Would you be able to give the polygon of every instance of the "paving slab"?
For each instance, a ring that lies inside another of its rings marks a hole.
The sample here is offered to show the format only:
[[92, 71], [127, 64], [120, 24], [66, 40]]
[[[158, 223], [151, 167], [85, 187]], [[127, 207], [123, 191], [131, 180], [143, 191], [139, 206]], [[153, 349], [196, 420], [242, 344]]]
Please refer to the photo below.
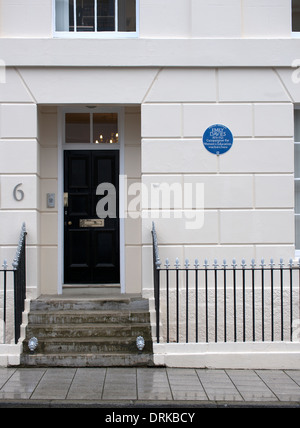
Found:
[[157, 368], [0, 368], [0, 407], [29, 406], [71, 407], [90, 406], [102, 407], [113, 406], [133, 406], [148, 407], [163, 406], [167, 407], [180, 406], [190, 406], [194, 407], [209, 406], [279, 406], [300, 407], [300, 370], [232, 370]]

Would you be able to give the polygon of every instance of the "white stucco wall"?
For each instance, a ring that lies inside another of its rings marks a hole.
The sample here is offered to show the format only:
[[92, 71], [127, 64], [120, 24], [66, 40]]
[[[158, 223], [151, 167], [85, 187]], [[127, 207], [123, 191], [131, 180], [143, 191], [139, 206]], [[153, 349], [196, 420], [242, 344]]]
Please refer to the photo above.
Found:
[[[289, 37], [291, 32], [291, 5], [289, 0], [221, 0], [217, 2], [210, 0], [140, 0], [140, 11], [138, 19], [140, 24], [140, 37], [145, 38], [224, 38]], [[27, 38], [48, 38], [53, 36], [53, 0], [20, 0], [16, 3], [9, 0], [1, 0], [0, 31], [0, 37]]]

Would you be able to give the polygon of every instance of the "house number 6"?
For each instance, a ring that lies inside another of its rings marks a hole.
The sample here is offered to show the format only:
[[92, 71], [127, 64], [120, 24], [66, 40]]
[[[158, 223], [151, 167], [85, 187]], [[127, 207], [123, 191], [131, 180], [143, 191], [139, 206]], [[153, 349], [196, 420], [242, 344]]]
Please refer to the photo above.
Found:
[[21, 187], [23, 183], [20, 183], [18, 184], [14, 187], [13, 194], [14, 199], [19, 202], [23, 200], [25, 196], [23, 190], [20, 189], [20, 187]]

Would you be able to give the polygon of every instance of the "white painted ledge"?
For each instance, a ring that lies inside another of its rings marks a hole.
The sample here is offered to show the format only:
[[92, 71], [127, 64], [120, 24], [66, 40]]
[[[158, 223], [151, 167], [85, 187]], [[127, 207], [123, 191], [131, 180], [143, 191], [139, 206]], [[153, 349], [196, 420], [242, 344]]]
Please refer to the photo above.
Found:
[[6, 367], [14, 365], [19, 365], [20, 363], [20, 356], [22, 352], [22, 343], [19, 343], [15, 345], [11, 344], [0, 345], [0, 367]]
[[257, 342], [253, 343], [237, 343], [181, 344], [158, 344], [154, 343], [154, 361], [156, 365], [162, 365], [170, 367], [230, 369], [300, 369], [300, 342], [291, 343], [273, 342]]
[[93, 39], [26, 39], [0, 38], [0, 44], [1, 60], [5, 62], [6, 66], [22, 66], [26, 67], [45, 66], [53, 67], [57, 66], [76, 67], [211, 67], [291, 67], [294, 60], [299, 58], [300, 46], [300, 39], [295, 38], [279, 39], [148, 39], [103, 40]]

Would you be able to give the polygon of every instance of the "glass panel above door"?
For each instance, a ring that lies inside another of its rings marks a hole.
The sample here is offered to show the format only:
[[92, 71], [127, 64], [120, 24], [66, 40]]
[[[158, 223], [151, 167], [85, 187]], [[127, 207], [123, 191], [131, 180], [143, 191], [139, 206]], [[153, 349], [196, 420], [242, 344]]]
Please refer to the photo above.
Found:
[[93, 144], [115, 144], [119, 142], [118, 125], [118, 113], [94, 113], [93, 116]]
[[90, 143], [90, 113], [66, 113], [65, 120], [65, 143]]
[[115, 145], [119, 143], [118, 118], [118, 113], [65, 113], [65, 143], [68, 144], [113, 144]]

